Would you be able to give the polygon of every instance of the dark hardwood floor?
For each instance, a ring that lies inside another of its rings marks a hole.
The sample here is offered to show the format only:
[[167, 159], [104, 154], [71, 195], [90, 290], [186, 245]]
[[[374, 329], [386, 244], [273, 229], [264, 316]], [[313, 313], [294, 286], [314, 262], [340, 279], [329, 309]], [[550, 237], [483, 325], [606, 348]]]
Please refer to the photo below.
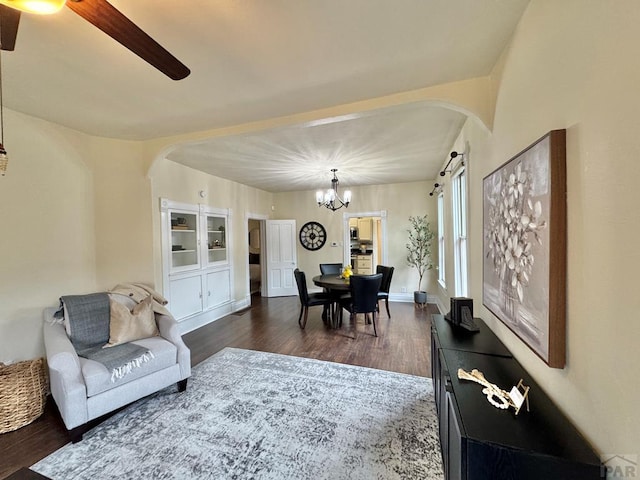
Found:
[[[384, 307], [377, 321], [378, 337], [374, 337], [372, 327], [365, 324], [361, 315], [353, 325], [346, 314], [342, 328], [334, 330], [327, 328], [320, 319], [322, 307], [311, 307], [305, 331], [298, 327], [299, 302], [297, 297], [263, 298], [254, 295], [251, 308], [225, 317], [183, 336], [184, 340], [191, 350], [193, 366], [226, 347], [235, 347], [317, 359], [386, 370], [426, 377], [430, 375], [430, 335], [431, 313], [438, 313], [437, 308], [431, 304], [425, 309], [420, 309], [409, 303], [390, 303], [392, 318], [387, 317]], [[50, 397], [44, 414], [35, 422], [16, 431], [0, 435], [0, 479], [4, 479], [24, 467], [28, 467], [64, 445], [68, 442], [67, 432]]]

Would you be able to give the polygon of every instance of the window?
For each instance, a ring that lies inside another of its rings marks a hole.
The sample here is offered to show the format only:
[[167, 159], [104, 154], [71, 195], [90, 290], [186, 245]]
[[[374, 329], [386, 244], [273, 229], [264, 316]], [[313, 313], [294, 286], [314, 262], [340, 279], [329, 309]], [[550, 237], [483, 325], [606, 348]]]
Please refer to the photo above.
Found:
[[468, 295], [467, 264], [467, 195], [466, 172], [464, 167], [456, 172], [452, 179], [453, 232], [454, 264], [455, 296], [465, 297]]
[[446, 289], [445, 276], [445, 235], [444, 212], [444, 196], [443, 192], [440, 192], [437, 197], [438, 219], [438, 281], [442, 287]]

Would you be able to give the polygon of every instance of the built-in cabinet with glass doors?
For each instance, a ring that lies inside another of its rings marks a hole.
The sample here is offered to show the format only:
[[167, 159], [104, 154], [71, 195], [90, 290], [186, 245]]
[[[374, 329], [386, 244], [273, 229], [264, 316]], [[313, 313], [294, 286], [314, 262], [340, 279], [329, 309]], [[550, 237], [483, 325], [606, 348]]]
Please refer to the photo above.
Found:
[[186, 204], [165, 199], [161, 200], [163, 276], [163, 292], [169, 301], [168, 308], [178, 321], [189, 320], [194, 322], [194, 326], [202, 324], [231, 312], [231, 290], [232, 274], [229, 235], [230, 210], [212, 207], [200, 204]]

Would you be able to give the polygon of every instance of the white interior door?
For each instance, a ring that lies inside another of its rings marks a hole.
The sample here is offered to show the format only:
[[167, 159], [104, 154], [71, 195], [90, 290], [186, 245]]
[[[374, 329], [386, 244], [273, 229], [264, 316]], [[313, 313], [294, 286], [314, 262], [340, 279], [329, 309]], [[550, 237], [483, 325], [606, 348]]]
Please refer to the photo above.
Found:
[[297, 289], [294, 278], [293, 272], [297, 266], [296, 243], [296, 224], [295, 220], [266, 220], [266, 244], [267, 296], [272, 297], [297, 295]]

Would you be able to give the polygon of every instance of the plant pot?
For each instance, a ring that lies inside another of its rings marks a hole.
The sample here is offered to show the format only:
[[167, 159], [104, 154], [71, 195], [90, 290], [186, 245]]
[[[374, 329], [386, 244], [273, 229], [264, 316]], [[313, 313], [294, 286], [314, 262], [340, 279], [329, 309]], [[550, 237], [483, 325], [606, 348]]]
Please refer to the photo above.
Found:
[[427, 292], [425, 291], [414, 291], [414, 301], [416, 304], [423, 305], [427, 303]]

